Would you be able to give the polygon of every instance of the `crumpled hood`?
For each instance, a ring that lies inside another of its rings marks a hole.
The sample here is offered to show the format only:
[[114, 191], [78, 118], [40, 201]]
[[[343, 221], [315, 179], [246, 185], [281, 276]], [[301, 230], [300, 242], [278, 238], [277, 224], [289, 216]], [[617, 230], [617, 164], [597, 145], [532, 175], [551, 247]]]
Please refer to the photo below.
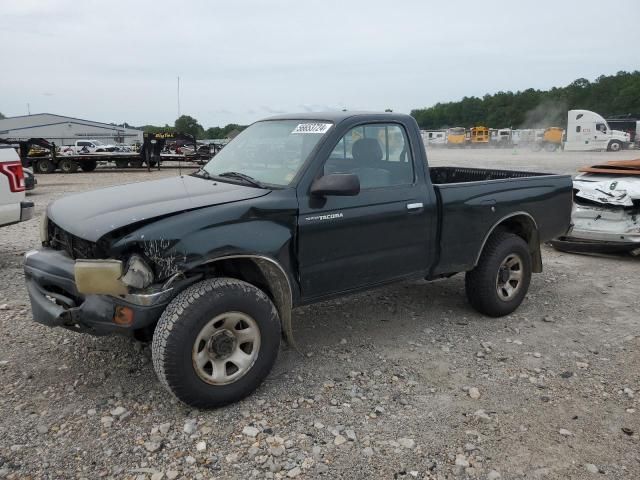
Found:
[[640, 176], [635, 176], [630, 175], [624, 176], [602, 175], [587, 173], [576, 176], [573, 182], [574, 187], [577, 191], [576, 196], [602, 204], [628, 207], [632, 207], [635, 201], [640, 200]]
[[95, 242], [106, 233], [131, 224], [187, 210], [256, 198], [268, 194], [270, 190], [214, 181], [191, 176], [181, 176], [157, 180], [116, 186], [67, 196], [50, 204], [48, 208], [48, 218], [63, 229], [78, 237]]

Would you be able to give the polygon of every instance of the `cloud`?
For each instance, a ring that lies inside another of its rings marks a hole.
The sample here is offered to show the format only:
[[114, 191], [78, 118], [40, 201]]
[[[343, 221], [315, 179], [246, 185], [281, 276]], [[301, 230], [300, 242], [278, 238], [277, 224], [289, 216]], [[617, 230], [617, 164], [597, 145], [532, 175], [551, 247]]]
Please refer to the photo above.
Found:
[[594, 0], [582, 0], [580, 11], [570, 2], [539, 0], [534, 10], [529, 5], [516, 3], [505, 9], [478, 8], [477, 2], [462, 0], [452, 3], [405, 0], [399, 8], [383, 0], [328, 1], [321, 4], [293, 0], [225, 2], [186, 0], [179, 5], [167, 0], [111, 0], [107, 9], [94, 0], [0, 0], [0, 14], [4, 20], [0, 35], [0, 45], [10, 45], [9, 75], [0, 75], [0, 111], [6, 115], [22, 114], [28, 102], [32, 112], [44, 111], [108, 122], [139, 124], [172, 124], [177, 116], [176, 77], [181, 77], [181, 111], [190, 113], [205, 127], [235, 123], [245, 124], [271, 114], [283, 112], [354, 109], [407, 111], [440, 102], [502, 90], [563, 86], [580, 77], [594, 79], [601, 74], [637, 69], [637, 61], [627, 48], [612, 49], [603, 38], [615, 38], [624, 30], [627, 45], [640, 44], [637, 15], [615, 15], [616, 22], [601, 22], [602, 11], [638, 11], [635, 0], [621, 0], [610, 6]]

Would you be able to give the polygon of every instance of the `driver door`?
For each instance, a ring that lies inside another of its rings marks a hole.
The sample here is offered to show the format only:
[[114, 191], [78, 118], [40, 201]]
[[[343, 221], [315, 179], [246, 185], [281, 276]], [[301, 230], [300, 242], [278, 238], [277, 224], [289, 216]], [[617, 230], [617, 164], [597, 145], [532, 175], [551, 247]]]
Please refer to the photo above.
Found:
[[354, 196], [326, 196], [318, 198], [311, 195], [301, 198], [298, 222], [299, 235], [298, 254], [302, 293], [305, 298], [320, 297], [380, 283], [420, 271], [427, 266], [430, 209], [425, 208], [428, 199], [424, 183], [416, 182], [414, 159], [404, 127], [398, 124], [370, 124], [353, 128], [338, 143], [324, 165], [322, 174], [353, 173], [359, 177], [361, 189], [359, 194]]

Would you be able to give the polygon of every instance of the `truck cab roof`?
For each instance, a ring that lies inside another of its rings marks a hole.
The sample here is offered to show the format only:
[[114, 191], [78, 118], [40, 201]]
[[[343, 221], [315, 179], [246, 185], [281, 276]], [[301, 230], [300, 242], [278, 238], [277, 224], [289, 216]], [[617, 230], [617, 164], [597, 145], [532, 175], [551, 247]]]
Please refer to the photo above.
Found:
[[401, 121], [414, 118], [409, 115], [400, 113], [388, 112], [362, 111], [325, 111], [323, 112], [314, 112], [292, 113], [283, 114], [270, 117], [263, 120], [269, 121], [272, 120], [323, 120], [330, 121], [334, 123], [338, 123], [344, 120], [357, 116], [366, 119], [375, 119], [379, 118], [384, 120]]

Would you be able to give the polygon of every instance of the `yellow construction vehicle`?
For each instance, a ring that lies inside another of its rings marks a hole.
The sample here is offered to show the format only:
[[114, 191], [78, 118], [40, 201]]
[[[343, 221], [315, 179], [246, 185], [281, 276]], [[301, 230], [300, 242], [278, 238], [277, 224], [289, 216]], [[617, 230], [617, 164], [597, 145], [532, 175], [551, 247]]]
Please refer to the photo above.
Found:
[[489, 145], [490, 133], [489, 128], [482, 126], [477, 126], [470, 129], [471, 146], [485, 146]]
[[455, 127], [447, 129], [447, 134], [446, 143], [448, 148], [457, 147], [464, 147], [466, 143], [465, 131], [464, 127]]
[[532, 150], [539, 151], [543, 149], [550, 152], [554, 151], [561, 147], [563, 142], [564, 130], [559, 127], [550, 127], [536, 133], [535, 143], [531, 145]]
[[559, 148], [562, 144], [564, 132], [563, 128], [555, 127], [550, 127], [545, 130], [543, 137], [543, 148], [548, 151], [554, 151]]

